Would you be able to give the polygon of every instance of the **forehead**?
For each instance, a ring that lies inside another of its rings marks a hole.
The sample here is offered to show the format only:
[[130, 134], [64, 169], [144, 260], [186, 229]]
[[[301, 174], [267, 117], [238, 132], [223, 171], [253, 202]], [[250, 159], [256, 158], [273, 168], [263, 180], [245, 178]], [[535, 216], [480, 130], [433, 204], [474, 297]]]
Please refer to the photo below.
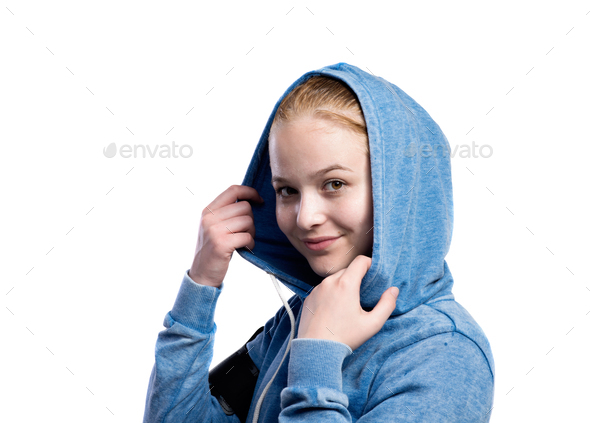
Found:
[[351, 168], [365, 156], [362, 150], [362, 138], [357, 134], [325, 120], [309, 118], [282, 125], [274, 130], [269, 139], [269, 151], [272, 173], [306, 170], [310, 172], [321, 169], [337, 164]]

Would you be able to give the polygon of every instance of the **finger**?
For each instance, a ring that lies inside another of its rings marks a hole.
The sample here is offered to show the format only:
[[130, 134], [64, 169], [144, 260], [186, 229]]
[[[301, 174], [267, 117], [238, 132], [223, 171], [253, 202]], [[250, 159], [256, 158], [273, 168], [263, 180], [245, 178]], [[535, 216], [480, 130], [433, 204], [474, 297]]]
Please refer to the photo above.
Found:
[[217, 209], [209, 211], [207, 208], [204, 211], [205, 215], [213, 213], [217, 221], [222, 221], [230, 219], [237, 216], [248, 215], [253, 218], [252, 206], [246, 201], [238, 201]]
[[230, 246], [232, 250], [237, 250], [235, 249], [247, 247], [250, 249], [254, 249], [254, 241], [250, 234], [246, 232], [236, 232], [234, 235], [230, 234], [231, 238], [230, 238]]
[[395, 287], [389, 288], [383, 292], [379, 301], [372, 311], [368, 313], [371, 317], [371, 318], [375, 320], [379, 326], [379, 331], [396, 307], [397, 298], [399, 294], [399, 288]]
[[262, 198], [254, 188], [243, 185], [232, 185], [218, 196], [214, 201], [209, 204], [208, 208], [214, 212], [215, 210], [230, 204], [234, 203], [239, 200], [251, 200], [261, 202], [265, 201]]
[[255, 230], [253, 220], [250, 216], [244, 215], [240, 215], [221, 222], [215, 226], [221, 226], [220, 230], [222, 233], [226, 229], [225, 233], [229, 235], [237, 233], [243, 233], [247, 232], [254, 238], [255, 234]]
[[362, 255], [358, 255], [350, 264], [340, 278], [348, 283], [352, 282], [360, 288], [361, 282], [362, 284], [362, 279], [369, 269], [372, 262], [372, 258]]
[[326, 279], [330, 278], [330, 280], [338, 280], [342, 274], [346, 271], [346, 268], [343, 268], [331, 274], [324, 279]]

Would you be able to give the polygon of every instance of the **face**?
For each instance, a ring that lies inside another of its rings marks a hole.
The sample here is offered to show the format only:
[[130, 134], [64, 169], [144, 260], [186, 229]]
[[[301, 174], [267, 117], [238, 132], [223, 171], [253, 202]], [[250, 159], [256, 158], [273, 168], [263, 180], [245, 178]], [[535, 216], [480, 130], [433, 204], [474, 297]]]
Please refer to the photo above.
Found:
[[[373, 240], [373, 210], [370, 159], [362, 149], [362, 138], [354, 132], [321, 119], [303, 118], [280, 126], [269, 138], [270, 161], [274, 187], [277, 192], [276, 203], [276, 215], [279, 227], [298, 251], [305, 257], [316, 274], [325, 277], [347, 267], [358, 254], [371, 256]], [[306, 240], [325, 237], [336, 238], [325, 242], [307, 244]]]

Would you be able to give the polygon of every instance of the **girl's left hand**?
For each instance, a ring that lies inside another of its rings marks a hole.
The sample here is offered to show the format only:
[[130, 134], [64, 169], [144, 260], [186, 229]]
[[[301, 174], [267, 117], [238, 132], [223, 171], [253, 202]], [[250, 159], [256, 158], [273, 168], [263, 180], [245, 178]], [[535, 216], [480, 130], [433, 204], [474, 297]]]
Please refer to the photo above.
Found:
[[364, 311], [360, 304], [360, 286], [363, 277], [371, 266], [372, 258], [360, 254], [352, 261], [348, 267], [329, 276], [313, 289], [309, 296], [305, 299], [298, 329], [298, 338], [311, 338], [333, 340], [347, 344], [353, 351], [373, 336], [379, 331], [395, 309], [399, 289], [395, 287], [387, 289], [382, 295], [378, 303], [371, 312]]

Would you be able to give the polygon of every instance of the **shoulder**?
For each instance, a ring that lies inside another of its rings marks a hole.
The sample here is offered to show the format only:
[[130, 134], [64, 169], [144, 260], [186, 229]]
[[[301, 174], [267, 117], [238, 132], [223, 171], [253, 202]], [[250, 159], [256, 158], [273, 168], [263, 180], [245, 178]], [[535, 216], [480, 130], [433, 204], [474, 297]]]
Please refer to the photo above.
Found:
[[[343, 378], [345, 387], [355, 387], [346, 390], [352, 401], [360, 404], [359, 415], [385, 416], [400, 410], [407, 411], [408, 417], [419, 416], [422, 421], [439, 421], [443, 417], [457, 422], [488, 421], [494, 395], [494, 383], [493, 362], [485, 334], [466, 310], [454, 301], [446, 301], [424, 304], [404, 314], [390, 317], [379, 332], [345, 359], [343, 365]], [[357, 390], [360, 385], [366, 387], [361, 391]]]
[[494, 395], [494, 381], [485, 356], [477, 344], [461, 333], [452, 330], [433, 335], [405, 346], [390, 355], [384, 354], [380, 357], [381, 361], [371, 359], [374, 374], [369, 375], [371, 379], [366, 394], [363, 415], [384, 408], [391, 410], [410, 409], [412, 414], [422, 417], [426, 421], [439, 421], [443, 417], [457, 422], [480, 421], [488, 421]]
[[424, 307], [428, 307], [435, 312], [445, 316], [451, 322], [454, 327], [453, 331], [464, 336], [477, 346], [484, 357], [488, 365], [493, 378], [495, 374], [495, 366], [491, 346], [483, 330], [472, 316], [461, 304], [454, 300], [444, 300], [425, 304]]
[[403, 361], [426, 359], [433, 361], [440, 359], [446, 363], [470, 367], [472, 371], [487, 371], [493, 382], [495, 373], [493, 356], [490, 345], [484, 332], [467, 310], [454, 300], [446, 300], [423, 304], [403, 315], [393, 316], [388, 319], [379, 333], [362, 346], [359, 350], [367, 349], [366, 353], [381, 356], [380, 362], [384, 362], [386, 356], [389, 361], [396, 362], [398, 358]]

